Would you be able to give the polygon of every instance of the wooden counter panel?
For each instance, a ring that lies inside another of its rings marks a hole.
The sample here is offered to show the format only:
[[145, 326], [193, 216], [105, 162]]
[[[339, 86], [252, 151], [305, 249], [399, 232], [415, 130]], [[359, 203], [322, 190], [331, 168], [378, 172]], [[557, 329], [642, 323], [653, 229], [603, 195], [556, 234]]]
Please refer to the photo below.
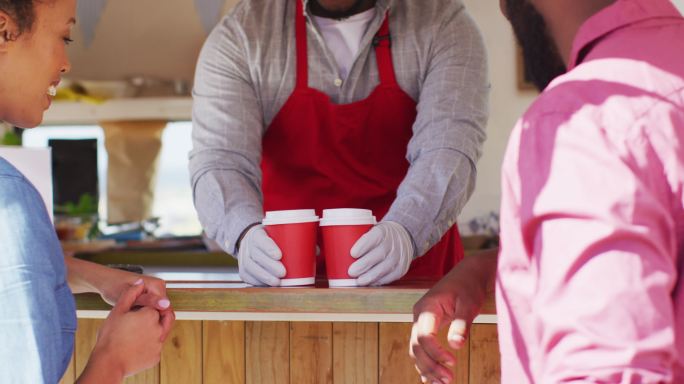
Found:
[[[164, 348], [161, 365], [128, 379], [126, 383], [160, 384], [171, 383], [198, 384], [291, 384], [309, 383], [334, 384], [419, 384], [420, 379], [408, 354], [411, 323], [339, 323], [178, 321]], [[455, 383], [495, 384], [500, 382], [498, 343], [495, 325], [477, 324], [472, 327], [468, 344], [456, 353], [457, 364], [454, 368]], [[77, 337], [75, 368], [82, 369], [94, 343], [101, 320], [80, 319]], [[440, 339], [445, 340], [446, 332], [446, 328], [440, 334]]]
[[205, 383], [245, 383], [245, 322], [217, 321], [203, 321], [203, 378]]
[[381, 323], [379, 326], [379, 384], [385, 384], [406, 383], [417, 384], [421, 383], [420, 377], [414, 367], [414, 364], [408, 354], [408, 348], [411, 331], [411, 324], [403, 323]]
[[87, 364], [90, 355], [96, 343], [98, 330], [104, 322], [104, 320], [90, 320], [78, 319], [74, 349], [75, 361], [74, 370], [75, 368], [76, 377], [80, 376]]
[[333, 323], [333, 382], [348, 384], [378, 384], [378, 339], [379, 325], [375, 323]]
[[160, 367], [160, 384], [175, 384], [202, 383], [202, 321], [179, 321], [174, 324], [173, 329], [169, 335], [162, 351]]
[[497, 331], [497, 326], [493, 324], [474, 324], [471, 329], [471, 359], [469, 384], [495, 384], [500, 382], [500, 358]]
[[290, 325], [290, 383], [305, 384], [333, 384], [333, 369], [332, 365], [333, 345], [332, 323], [318, 322], [292, 322]]
[[246, 367], [246, 384], [289, 384], [290, 370], [290, 337], [289, 322], [247, 322], [245, 328], [245, 341], [246, 353], [245, 357]]

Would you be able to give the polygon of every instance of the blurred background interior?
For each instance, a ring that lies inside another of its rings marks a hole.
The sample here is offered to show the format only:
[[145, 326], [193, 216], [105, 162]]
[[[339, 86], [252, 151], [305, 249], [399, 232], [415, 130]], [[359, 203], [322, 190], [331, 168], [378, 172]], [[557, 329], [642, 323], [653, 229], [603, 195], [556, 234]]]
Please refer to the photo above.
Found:
[[[105, 238], [136, 240], [153, 237], [195, 237], [202, 232], [193, 207], [186, 156], [191, 147], [191, 92], [195, 62], [204, 39], [215, 23], [234, 6], [237, 0], [167, 0], [163, 2], [148, 0], [93, 0], [79, 3], [78, 22], [69, 51], [73, 69], [59, 89], [58, 99], [47, 113], [42, 127], [22, 132], [11, 127], [0, 128], [0, 137], [5, 145], [21, 145], [28, 148], [52, 148], [53, 196], [57, 227], [64, 239]], [[465, 235], [495, 235], [498, 228], [498, 214], [500, 195], [500, 165], [509, 133], [517, 119], [537, 94], [526, 82], [514, 38], [500, 12], [498, 1], [465, 0], [465, 4], [483, 32], [488, 49], [492, 87], [488, 136], [478, 168], [477, 189], [459, 218], [460, 225]], [[673, 0], [682, 9], [684, 0]]]

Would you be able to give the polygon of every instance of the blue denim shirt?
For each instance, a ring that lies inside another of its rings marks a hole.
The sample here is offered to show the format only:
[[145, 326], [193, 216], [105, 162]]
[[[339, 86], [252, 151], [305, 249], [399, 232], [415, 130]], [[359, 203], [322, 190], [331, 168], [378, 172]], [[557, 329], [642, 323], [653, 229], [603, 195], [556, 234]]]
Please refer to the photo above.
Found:
[[44, 204], [37, 190], [16, 168], [0, 157], [0, 383], [58, 383], [67, 367], [73, 350], [76, 321], [75, 302], [66, 280], [66, 269], [61, 248]]

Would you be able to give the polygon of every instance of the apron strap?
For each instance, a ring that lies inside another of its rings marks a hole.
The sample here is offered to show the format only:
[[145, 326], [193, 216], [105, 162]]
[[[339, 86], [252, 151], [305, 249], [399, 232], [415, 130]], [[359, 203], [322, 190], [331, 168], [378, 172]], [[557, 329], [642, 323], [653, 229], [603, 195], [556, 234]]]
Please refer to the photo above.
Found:
[[308, 68], [307, 45], [307, 33], [305, 12], [303, 6], [304, 0], [295, 0], [296, 4], [296, 23], [295, 27], [297, 56], [296, 59], [297, 70], [296, 79], [296, 88], [300, 89], [304, 89], [308, 88]]
[[[391, 53], [391, 37], [389, 29], [389, 11], [385, 16], [384, 20], [377, 34], [373, 39], [373, 45], [375, 49], [376, 57], [381, 84], [386, 85], [393, 85], [397, 84]], [[304, 0], [296, 0], [296, 23], [295, 27], [297, 55], [296, 59], [297, 69], [296, 86], [299, 90], [308, 88], [308, 67], [306, 19], [303, 4]]]
[[389, 29], [389, 11], [388, 11], [380, 28], [373, 40], [373, 45], [375, 48], [376, 58], [381, 84], [386, 85], [393, 85], [397, 84], [392, 60], [391, 49], [391, 35]]

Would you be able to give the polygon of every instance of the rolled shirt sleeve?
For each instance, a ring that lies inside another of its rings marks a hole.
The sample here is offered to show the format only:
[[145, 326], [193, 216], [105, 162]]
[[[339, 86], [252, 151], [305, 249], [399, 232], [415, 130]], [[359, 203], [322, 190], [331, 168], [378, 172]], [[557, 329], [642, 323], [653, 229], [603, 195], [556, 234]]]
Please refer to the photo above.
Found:
[[418, 102], [418, 116], [413, 128], [413, 135], [408, 148], [409, 171], [398, 189], [397, 197], [384, 219], [399, 222], [412, 234], [418, 257], [424, 254], [436, 243], [456, 221], [459, 214], [474, 190], [476, 178], [476, 164], [480, 157], [482, 146], [486, 137], [485, 130], [488, 117], [488, 106], [489, 86], [486, 49], [480, 31], [463, 5], [448, 7], [434, 39], [434, 45]]

